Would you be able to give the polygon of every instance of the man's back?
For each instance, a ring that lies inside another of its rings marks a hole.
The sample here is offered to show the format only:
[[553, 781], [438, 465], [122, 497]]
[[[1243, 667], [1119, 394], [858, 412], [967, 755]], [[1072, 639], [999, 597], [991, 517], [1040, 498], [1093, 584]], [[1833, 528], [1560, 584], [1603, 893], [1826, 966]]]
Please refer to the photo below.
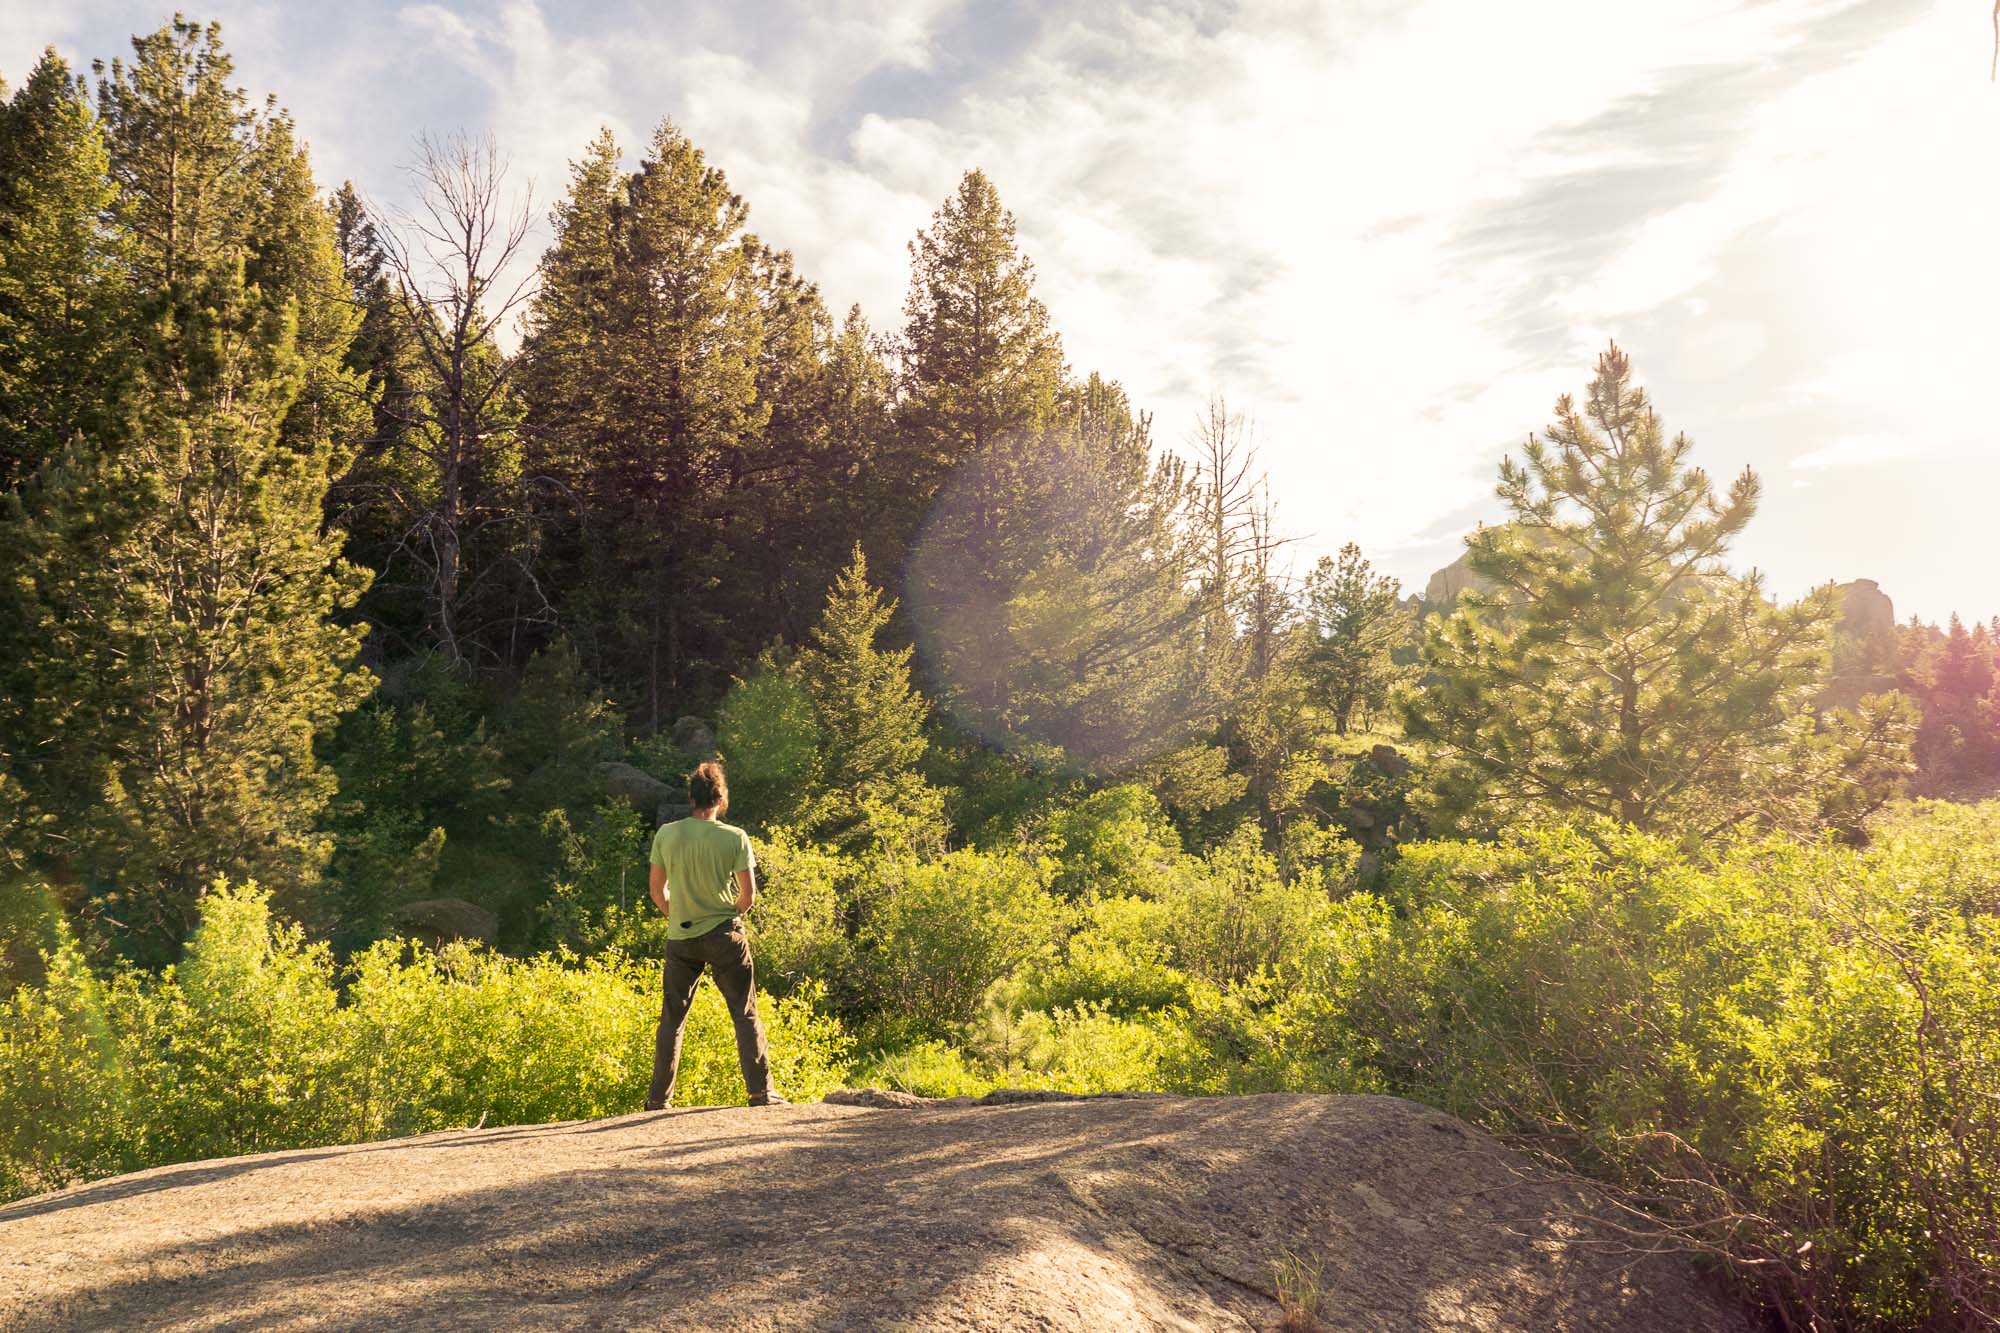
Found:
[[735, 873], [755, 867], [749, 836], [740, 828], [709, 819], [686, 818], [660, 827], [652, 844], [651, 861], [666, 870], [669, 913], [668, 938], [690, 938], [702, 934], [737, 915]]

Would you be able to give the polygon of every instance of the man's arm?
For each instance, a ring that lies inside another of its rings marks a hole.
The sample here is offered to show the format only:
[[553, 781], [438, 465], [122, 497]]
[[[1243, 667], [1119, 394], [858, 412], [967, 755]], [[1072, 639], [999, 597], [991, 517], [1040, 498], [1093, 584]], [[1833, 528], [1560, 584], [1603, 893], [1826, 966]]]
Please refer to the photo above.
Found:
[[654, 905], [662, 915], [669, 915], [667, 874], [665, 868], [657, 864], [651, 864], [649, 868], [649, 894]]
[[739, 913], [748, 912], [755, 903], [757, 892], [753, 869], [744, 869], [735, 872], [737, 888], [736, 909]]

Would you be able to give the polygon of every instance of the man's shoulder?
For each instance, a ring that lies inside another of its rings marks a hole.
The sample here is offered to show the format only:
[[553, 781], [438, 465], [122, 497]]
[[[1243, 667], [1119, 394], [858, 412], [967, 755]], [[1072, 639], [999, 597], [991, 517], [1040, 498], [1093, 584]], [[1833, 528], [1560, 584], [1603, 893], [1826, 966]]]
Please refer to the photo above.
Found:
[[743, 828], [716, 820], [715, 827], [719, 830], [726, 832], [734, 838], [744, 841], [749, 841], [749, 836]]

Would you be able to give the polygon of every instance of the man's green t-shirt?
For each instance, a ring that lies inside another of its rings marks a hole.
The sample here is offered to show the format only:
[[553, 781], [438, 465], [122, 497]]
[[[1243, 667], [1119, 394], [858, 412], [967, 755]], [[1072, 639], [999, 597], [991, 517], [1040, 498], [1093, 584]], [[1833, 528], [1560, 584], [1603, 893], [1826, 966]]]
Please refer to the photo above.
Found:
[[699, 936], [737, 915], [735, 872], [754, 869], [754, 856], [748, 835], [738, 827], [711, 820], [688, 818], [660, 826], [651, 845], [650, 862], [666, 870], [669, 924], [667, 937], [678, 939]]

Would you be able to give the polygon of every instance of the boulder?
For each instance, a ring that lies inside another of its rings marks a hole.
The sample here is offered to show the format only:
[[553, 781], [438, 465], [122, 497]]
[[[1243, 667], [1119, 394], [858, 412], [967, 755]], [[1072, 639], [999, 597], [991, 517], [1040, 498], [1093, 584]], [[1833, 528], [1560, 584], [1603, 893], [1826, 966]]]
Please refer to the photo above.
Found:
[[460, 898], [445, 897], [410, 902], [395, 908], [390, 914], [390, 920], [405, 936], [421, 940], [434, 948], [455, 940], [467, 940], [491, 945], [497, 941], [499, 922], [497, 915], [488, 909]]
[[643, 817], [661, 822], [667, 822], [666, 810], [678, 804], [684, 804], [684, 793], [682, 789], [662, 781], [629, 764], [614, 761], [601, 764], [598, 769], [608, 795], [629, 804]]
[[1410, 762], [1399, 753], [1392, 745], [1378, 744], [1371, 747], [1369, 757], [1376, 770], [1389, 779], [1398, 780], [1408, 776], [1411, 770]]
[[670, 733], [671, 740], [678, 748], [698, 762], [714, 759], [718, 756], [716, 736], [712, 725], [704, 719], [692, 716], [683, 716], [674, 723]]

